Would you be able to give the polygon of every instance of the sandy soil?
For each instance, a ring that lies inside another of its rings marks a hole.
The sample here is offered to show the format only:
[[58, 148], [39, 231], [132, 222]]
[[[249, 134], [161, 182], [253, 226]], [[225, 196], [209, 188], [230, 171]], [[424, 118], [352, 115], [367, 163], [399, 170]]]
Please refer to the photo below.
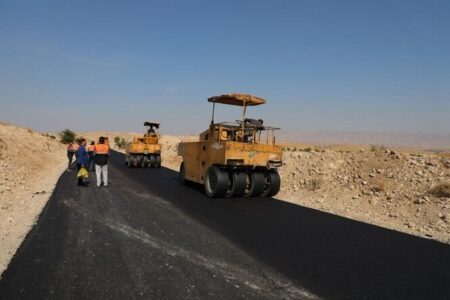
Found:
[[[365, 147], [352, 145], [324, 146], [299, 145], [286, 145], [283, 158], [284, 164], [280, 171], [282, 179], [282, 188], [276, 198], [290, 202], [407, 233], [450, 243], [450, 156], [409, 150], [389, 150], [382, 147]], [[4, 124], [0, 125], [0, 272], [4, 270], [25, 236], [37, 219], [53, 190], [59, 176], [65, 169], [67, 161], [64, 146], [54, 139], [29, 129]], [[163, 135], [161, 139], [162, 149], [162, 165], [177, 171], [182, 160], [177, 154], [178, 142], [195, 141], [198, 137], [188, 136], [171, 136]], [[99, 136], [108, 136], [113, 149], [124, 152], [114, 144], [114, 137], [119, 136], [130, 142], [132, 137], [142, 133], [114, 132], [81, 132], [80, 136], [96, 141]]]
[[[283, 158], [283, 167], [279, 169], [282, 180], [282, 188], [276, 198], [286, 201], [403, 232], [450, 243], [450, 155], [421, 151], [410, 148], [398, 148], [391, 150], [381, 146], [356, 145], [352, 144], [320, 146], [308, 144], [291, 144], [285, 144]], [[177, 146], [179, 142], [198, 140], [196, 136], [161, 136], [163, 166], [178, 171], [182, 159], [177, 154]], [[109, 133], [110, 139], [120, 135], [130, 142], [134, 134], [124, 133]], [[444, 193], [432, 193], [436, 187], [443, 187]], [[93, 138], [106, 133], [84, 133]]]
[[331, 150], [324, 148], [291, 148], [284, 152], [284, 165], [280, 170], [282, 181], [282, 188], [277, 197], [290, 202], [403, 232], [450, 243], [450, 159], [444, 155], [418, 152], [392, 150], [380, 148], [351, 151]]
[[60, 174], [65, 170], [67, 162], [65, 147], [56, 140], [29, 129], [4, 124], [0, 124], [0, 274], [6, 268], [10, 260], [28, 232], [35, 223], [44, 206], [52, 193]]

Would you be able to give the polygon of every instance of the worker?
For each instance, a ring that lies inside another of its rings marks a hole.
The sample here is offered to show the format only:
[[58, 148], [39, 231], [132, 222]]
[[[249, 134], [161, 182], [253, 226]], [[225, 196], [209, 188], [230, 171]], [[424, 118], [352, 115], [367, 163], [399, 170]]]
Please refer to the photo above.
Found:
[[95, 143], [93, 140], [87, 148], [87, 150], [89, 158], [88, 171], [93, 172], [95, 170], [94, 157]]
[[[81, 139], [79, 142], [79, 146], [77, 151], [75, 155], [76, 155], [76, 160], [77, 170], [78, 172], [81, 168], [85, 168], [87, 167], [89, 162], [89, 158], [88, 154], [86, 150], [86, 143], [87, 145], [86, 139]], [[78, 186], [84, 185], [83, 183], [83, 179], [79, 176], [77, 182]]]
[[102, 187], [100, 186], [107, 187], [108, 185], [108, 165], [107, 165], [109, 154], [109, 147], [106, 143], [105, 137], [100, 137], [98, 143], [95, 147], [94, 152], [95, 171], [96, 173], [97, 187]]
[[258, 130], [264, 130], [264, 121], [261, 119], [257, 119], [259, 120], [247, 118], [244, 121], [246, 126], [249, 126], [254, 128]]
[[68, 162], [68, 166], [67, 171], [71, 171], [71, 167], [74, 155], [76, 151], [76, 149], [73, 143], [74, 142], [70, 142], [67, 146], [67, 152]]

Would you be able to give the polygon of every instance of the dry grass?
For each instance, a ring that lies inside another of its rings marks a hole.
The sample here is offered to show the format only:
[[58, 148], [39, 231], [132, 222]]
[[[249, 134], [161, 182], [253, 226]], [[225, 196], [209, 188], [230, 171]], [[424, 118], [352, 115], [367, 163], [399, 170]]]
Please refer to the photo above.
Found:
[[371, 190], [374, 192], [384, 192], [386, 189], [386, 184], [385, 180], [381, 179], [379, 180], [378, 180], [371, 186]]
[[447, 158], [450, 158], [450, 152], [442, 152], [437, 154], [441, 157]]
[[434, 186], [430, 189], [428, 193], [433, 195], [437, 197], [449, 197], [450, 199], [450, 183], [442, 183]]
[[3, 150], [7, 150], [8, 148], [8, 146], [4, 140], [0, 138], [0, 149]]
[[315, 191], [321, 188], [323, 184], [323, 180], [320, 178], [314, 178], [316, 179], [312, 179], [309, 183], [308, 181], [308, 189], [311, 191]]
[[375, 152], [385, 151], [388, 149], [383, 145], [371, 145], [370, 147], [370, 151]]

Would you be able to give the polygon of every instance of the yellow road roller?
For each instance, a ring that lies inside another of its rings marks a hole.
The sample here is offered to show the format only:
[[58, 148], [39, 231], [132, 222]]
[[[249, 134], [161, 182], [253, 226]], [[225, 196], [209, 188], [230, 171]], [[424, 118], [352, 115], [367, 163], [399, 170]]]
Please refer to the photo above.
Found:
[[[277, 169], [282, 166], [282, 147], [276, 144], [275, 132], [280, 128], [266, 126], [263, 120], [246, 118], [246, 112], [248, 107], [265, 104], [266, 100], [252, 95], [235, 93], [207, 98], [208, 102], [212, 103], [212, 120], [209, 128], [200, 134], [198, 142], [181, 142], [178, 147], [178, 153], [182, 158], [179, 174], [180, 180], [183, 184], [189, 181], [203, 184], [205, 193], [210, 197], [271, 197], [279, 193], [281, 181]], [[227, 122], [215, 123], [214, 118], [216, 104], [222, 104], [242, 107], [242, 118], [233, 122]]]
[[139, 136], [133, 137], [133, 142], [126, 147], [126, 154], [125, 158], [127, 166], [131, 168], [161, 168], [161, 145], [159, 144], [159, 140], [160, 136], [159, 131], [160, 124], [156, 122], [145, 122], [144, 124], [147, 128], [147, 132], [143, 136]]

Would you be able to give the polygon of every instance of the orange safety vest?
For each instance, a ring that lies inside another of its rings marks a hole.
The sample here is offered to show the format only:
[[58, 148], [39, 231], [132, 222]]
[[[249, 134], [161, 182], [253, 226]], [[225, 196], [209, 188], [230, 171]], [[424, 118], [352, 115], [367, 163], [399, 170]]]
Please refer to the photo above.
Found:
[[97, 144], [94, 149], [96, 154], [108, 154], [109, 150], [109, 146], [105, 144]]
[[87, 150], [89, 151], [87, 152], [91, 152], [95, 151], [95, 145], [89, 145]]

